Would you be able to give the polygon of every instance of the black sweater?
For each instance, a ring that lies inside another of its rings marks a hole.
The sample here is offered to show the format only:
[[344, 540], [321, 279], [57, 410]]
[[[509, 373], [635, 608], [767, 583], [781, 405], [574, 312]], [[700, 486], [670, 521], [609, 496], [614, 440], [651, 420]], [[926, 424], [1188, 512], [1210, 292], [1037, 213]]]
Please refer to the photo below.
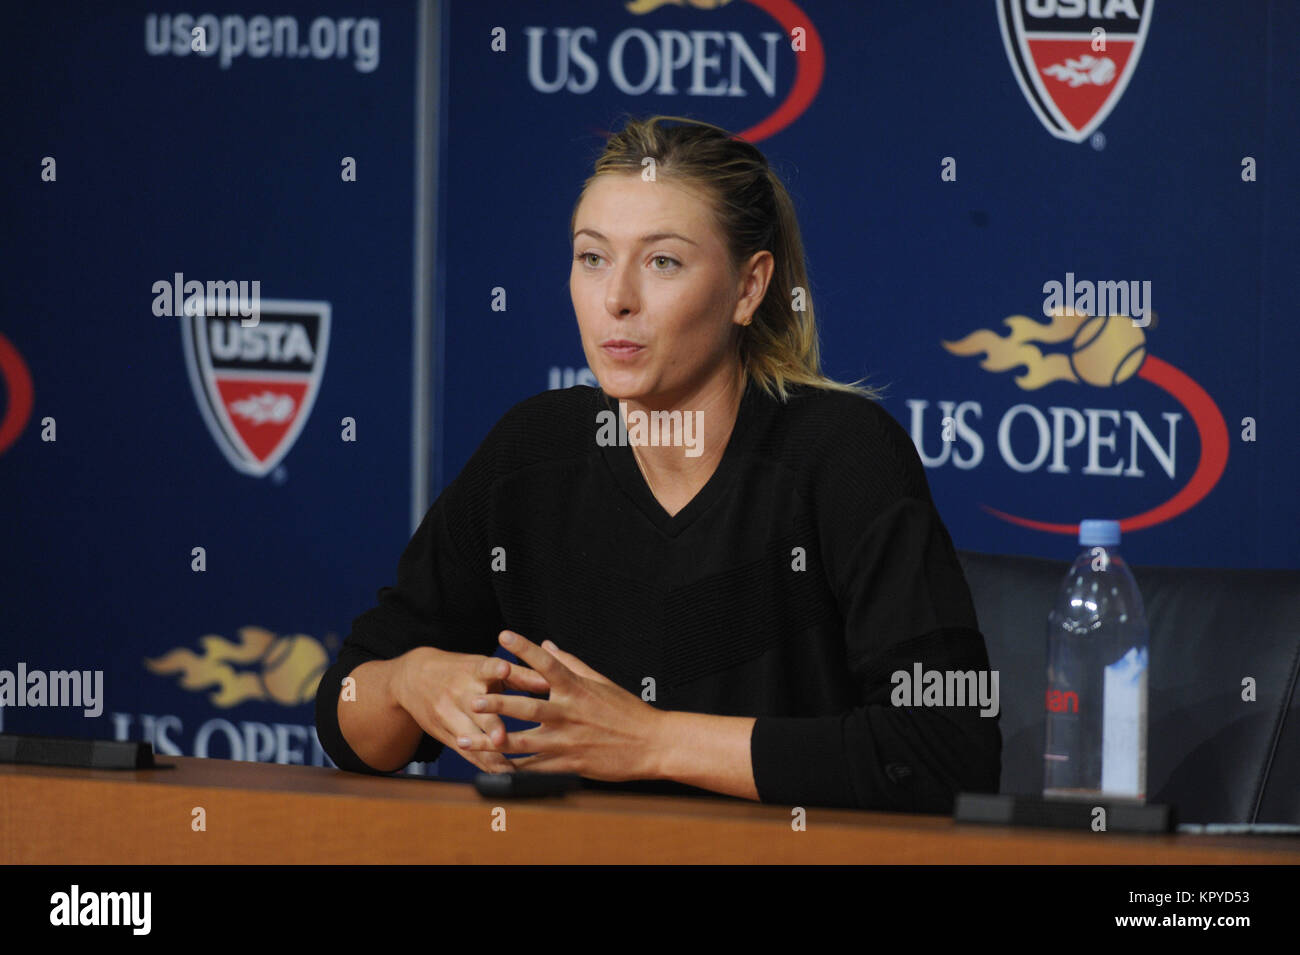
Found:
[[[891, 674], [900, 670], [987, 670], [988, 659], [963, 572], [931, 498], [924, 470], [908, 434], [878, 403], [853, 394], [798, 386], [784, 405], [750, 383], [728, 445], [715, 474], [687, 506], [671, 518], [650, 493], [628, 445], [598, 445], [597, 413], [618, 406], [600, 390], [582, 386], [542, 393], [517, 404], [497, 423], [463, 470], [433, 504], [399, 560], [396, 586], [379, 589], [377, 605], [357, 618], [338, 658], [319, 683], [316, 716], [320, 744], [340, 768], [374, 773], [348, 746], [337, 725], [340, 680], [364, 661], [393, 658], [421, 644], [456, 652], [492, 655], [501, 629], [515, 630], [537, 644], [548, 638], [630, 692], [642, 695], [644, 677], [653, 678], [660, 709], [757, 718], [750, 742], [754, 780], [763, 802], [933, 812], [950, 812], [956, 791], [997, 791], [1002, 743], [997, 718], [980, 716], [978, 707], [894, 706]], [[443, 745], [425, 734], [413, 759], [435, 760]], [[505, 570], [492, 570], [493, 554], [505, 556]]]

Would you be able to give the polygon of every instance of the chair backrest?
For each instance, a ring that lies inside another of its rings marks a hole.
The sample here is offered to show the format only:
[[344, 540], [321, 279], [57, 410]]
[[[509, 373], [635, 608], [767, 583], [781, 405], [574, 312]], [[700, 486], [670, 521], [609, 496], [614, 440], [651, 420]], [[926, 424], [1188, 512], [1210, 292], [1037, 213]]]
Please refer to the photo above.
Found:
[[[1133, 567], [1150, 627], [1148, 801], [1172, 804], [1180, 822], [1300, 822], [1300, 571], [1155, 567]], [[1044, 749], [1047, 617], [1069, 562], [959, 550], [993, 668], [999, 672], [1003, 750], [1001, 792], [1041, 793]], [[1245, 699], [1252, 680], [1254, 700]]]

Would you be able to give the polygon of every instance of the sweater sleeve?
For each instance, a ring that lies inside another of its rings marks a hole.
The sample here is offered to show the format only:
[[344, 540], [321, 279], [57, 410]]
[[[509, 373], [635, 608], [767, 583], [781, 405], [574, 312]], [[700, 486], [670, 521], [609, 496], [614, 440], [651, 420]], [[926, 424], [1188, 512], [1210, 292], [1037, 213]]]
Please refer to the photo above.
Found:
[[[430, 508], [399, 559], [395, 585], [379, 588], [376, 605], [356, 618], [335, 662], [323, 675], [316, 696], [316, 728], [323, 751], [342, 769], [362, 773], [379, 773], [358, 757], [340, 731], [337, 710], [342, 680], [361, 664], [375, 659], [393, 659], [418, 646], [432, 646], [451, 652], [493, 655], [500, 626], [500, 611], [489, 579], [490, 555], [482, 529], [491, 480], [489, 441], [484, 444], [453, 483], [448, 486]], [[412, 760], [431, 761], [439, 757], [444, 745], [426, 733], [419, 743]]]
[[[875, 442], [846, 441], [828, 460], [818, 510], [823, 559], [844, 618], [847, 664], [860, 704], [841, 714], [810, 717], [763, 717], [756, 720], [751, 740], [751, 759], [761, 801], [917, 812], [951, 812], [958, 791], [998, 791], [1001, 749], [998, 709], [983, 717], [978, 698], [963, 706], [894, 706], [896, 672], [955, 671], [988, 672], [989, 662], [966, 582], [949, 535], [931, 501], [919, 458], [904, 431], [890, 419]], [[986, 687], [998, 688], [986, 674]]]

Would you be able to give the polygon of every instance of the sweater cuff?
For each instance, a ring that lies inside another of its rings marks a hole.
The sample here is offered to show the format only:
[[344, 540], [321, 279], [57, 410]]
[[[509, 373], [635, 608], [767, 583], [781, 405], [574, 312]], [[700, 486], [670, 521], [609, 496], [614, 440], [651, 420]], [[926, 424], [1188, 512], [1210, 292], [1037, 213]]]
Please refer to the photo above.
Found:
[[791, 805], [812, 804], [824, 806], [856, 807], [858, 803], [845, 763], [843, 729], [844, 716], [822, 717], [757, 717], [751, 737], [751, 760], [755, 783], [761, 801]]

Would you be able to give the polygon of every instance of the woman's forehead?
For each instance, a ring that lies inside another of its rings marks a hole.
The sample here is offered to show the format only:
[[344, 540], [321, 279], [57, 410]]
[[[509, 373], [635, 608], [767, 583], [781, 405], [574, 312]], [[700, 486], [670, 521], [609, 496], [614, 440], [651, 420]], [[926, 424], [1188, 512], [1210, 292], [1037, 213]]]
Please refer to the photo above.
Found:
[[574, 225], [575, 230], [594, 229], [611, 238], [642, 235], [650, 227], [656, 232], [702, 233], [713, 229], [713, 218], [705, 197], [700, 191], [663, 179], [648, 182], [635, 174], [618, 176], [604, 175], [597, 178], [588, 188], [579, 207]]

